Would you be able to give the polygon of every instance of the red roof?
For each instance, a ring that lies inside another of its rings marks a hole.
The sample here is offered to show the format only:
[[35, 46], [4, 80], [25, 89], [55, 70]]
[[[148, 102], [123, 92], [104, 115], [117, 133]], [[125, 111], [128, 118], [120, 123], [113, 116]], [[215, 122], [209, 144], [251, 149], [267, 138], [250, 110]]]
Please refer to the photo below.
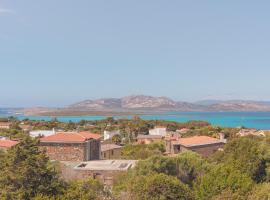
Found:
[[11, 148], [13, 146], [17, 145], [19, 142], [18, 141], [8, 140], [0, 140], [0, 147], [5, 148]]
[[217, 143], [222, 142], [218, 139], [206, 136], [193, 136], [195, 137], [183, 138], [179, 138], [179, 144], [185, 146], [190, 146], [203, 145]]
[[91, 139], [97, 139], [101, 138], [101, 135], [96, 134], [88, 132], [60, 132], [53, 135], [48, 136], [40, 139], [41, 142], [84, 142]]
[[3, 126], [8, 126], [12, 124], [11, 122], [0, 122], [0, 125]]

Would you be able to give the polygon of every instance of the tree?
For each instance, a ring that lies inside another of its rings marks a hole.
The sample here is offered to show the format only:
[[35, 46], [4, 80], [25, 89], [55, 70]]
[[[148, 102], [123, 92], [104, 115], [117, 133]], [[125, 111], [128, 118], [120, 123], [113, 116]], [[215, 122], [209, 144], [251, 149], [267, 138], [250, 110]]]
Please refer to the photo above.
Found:
[[154, 156], [146, 160], [140, 161], [137, 165], [133, 171], [134, 171], [135, 176], [142, 175], [149, 175], [155, 173], [163, 173], [169, 175], [176, 176], [177, 174], [177, 167], [175, 159], [173, 158], [162, 156]]
[[87, 179], [89, 180], [78, 181], [74, 181], [70, 183], [61, 199], [70, 200], [80, 199], [83, 200], [92, 200], [103, 199], [102, 196], [106, 195], [106, 194], [103, 189], [103, 185], [96, 180], [92, 179]]
[[262, 148], [261, 141], [256, 139], [257, 138], [238, 138], [232, 140], [228, 143], [226, 144], [223, 152], [218, 154], [220, 155], [216, 157], [216, 161], [220, 163], [226, 163], [226, 165], [230, 165], [235, 168], [246, 174], [250, 175], [254, 181], [259, 182], [265, 180], [266, 176], [266, 162], [264, 154], [265, 154], [265, 150]]
[[194, 180], [195, 180], [199, 177], [202, 177], [205, 173], [209, 171], [210, 167], [210, 164], [198, 154], [194, 152], [190, 151], [188, 151], [178, 155], [178, 156], [176, 159], [177, 165], [177, 169], [178, 173], [177, 175], [181, 181], [187, 184], [192, 185]]
[[121, 140], [122, 142], [121, 137], [120, 135], [114, 135], [112, 138], [113, 143], [118, 144], [118, 145], [121, 144]]
[[248, 200], [269, 200], [270, 198], [270, 183], [263, 183], [265, 184], [260, 184], [255, 187], [251, 193], [248, 198]]
[[138, 200], [177, 200], [175, 199], [184, 200], [189, 200], [193, 199], [193, 196], [191, 191], [188, 186], [187, 186], [180, 182], [177, 178], [163, 174], [151, 174], [153, 175], [143, 176], [137, 176], [133, 181], [129, 183], [127, 191], [127, 199]]
[[1, 161], [0, 178], [0, 197], [4, 199], [22, 199], [27, 200], [39, 194], [53, 196], [58, 194], [62, 192], [63, 187], [63, 183], [59, 179], [55, 166], [50, 163], [48, 158], [45, 153], [39, 150], [37, 140], [33, 140], [29, 137], [24, 139], [20, 142], [21, 143], [10, 149]]
[[208, 200], [223, 192], [225, 190], [230, 191], [233, 193], [237, 193], [244, 197], [245, 197], [252, 187], [253, 186], [253, 182], [251, 178], [246, 174], [245, 174], [238, 170], [230, 166], [222, 165], [221, 164], [214, 167], [205, 175], [196, 181], [194, 188], [196, 195], [197, 199], [204, 200]]
[[122, 159], [126, 159], [141, 160], [146, 159], [152, 156], [157, 155], [162, 155], [164, 151], [164, 144], [158, 143], [157, 144], [153, 143], [149, 145], [144, 144], [138, 145], [133, 145], [129, 144], [124, 146], [122, 149]]

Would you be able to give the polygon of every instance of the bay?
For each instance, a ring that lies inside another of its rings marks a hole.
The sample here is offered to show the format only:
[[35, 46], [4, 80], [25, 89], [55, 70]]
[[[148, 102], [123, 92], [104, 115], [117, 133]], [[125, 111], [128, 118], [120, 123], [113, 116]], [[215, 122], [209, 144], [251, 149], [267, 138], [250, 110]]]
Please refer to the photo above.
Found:
[[[163, 120], [181, 122], [185, 122], [193, 120], [200, 120], [207, 121], [213, 125], [224, 127], [238, 127], [243, 126], [248, 128], [265, 129], [263, 130], [270, 129], [270, 112], [170, 112], [166, 113], [157, 114], [149, 115], [145, 115], [139, 116], [145, 120]], [[99, 120], [106, 119], [108, 116], [60, 116], [56, 119], [62, 122], [78, 122], [82, 120]], [[26, 118], [33, 120], [43, 120], [48, 121], [53, 119], [55, 117], [39, 116], [17, 116], [18, 119], [22, 120]], [[112, 116], [116, 119], [126, 118], [131, 119], [133, 116]]]

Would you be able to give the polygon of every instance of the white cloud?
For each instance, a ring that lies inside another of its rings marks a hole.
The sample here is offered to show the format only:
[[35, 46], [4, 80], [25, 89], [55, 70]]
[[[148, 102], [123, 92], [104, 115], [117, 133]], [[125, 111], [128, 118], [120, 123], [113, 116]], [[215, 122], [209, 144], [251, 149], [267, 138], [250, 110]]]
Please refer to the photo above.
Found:
[[3, 14], [9, 14], [7, 15], [15, 14], [15, 11], [10, 9], [0, 8], [0, 15]]

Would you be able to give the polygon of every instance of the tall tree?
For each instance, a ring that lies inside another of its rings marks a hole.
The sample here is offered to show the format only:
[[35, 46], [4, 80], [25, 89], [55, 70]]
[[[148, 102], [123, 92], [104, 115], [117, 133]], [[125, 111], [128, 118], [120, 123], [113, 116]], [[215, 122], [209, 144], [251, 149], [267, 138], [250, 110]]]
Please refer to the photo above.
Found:
[[49, 161], [48, 157], [38, 147], [38, 141], [34, 140], [29, 137], [25, 137], [16, 147], [10, 149], [1, 161], [2, 162], [0, 172], [0, 197], [4, 199], [20, 199], [27, 200], [39, 194], [50, 195], [52, 196], [61, 193], [63, 185], [59, 178], [56, 170], [54, 166]]

